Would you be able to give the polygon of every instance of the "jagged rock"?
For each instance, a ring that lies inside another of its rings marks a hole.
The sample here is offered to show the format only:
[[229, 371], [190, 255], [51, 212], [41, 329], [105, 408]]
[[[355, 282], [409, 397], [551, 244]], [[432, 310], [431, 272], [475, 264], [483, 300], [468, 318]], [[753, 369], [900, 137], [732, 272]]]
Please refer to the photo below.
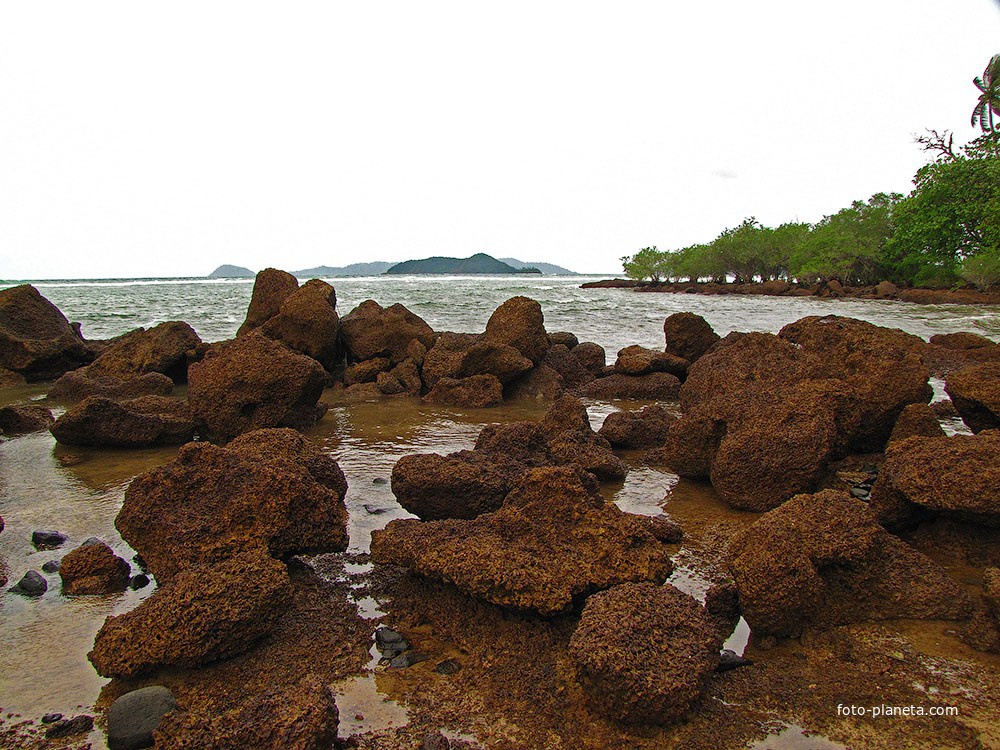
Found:
[[593, 342], [582, 342], [569, 351], [588, 372], [595, 377], [600, 376], [603, 372], [606, 365], [606, 353], [603, 347]]
[[466, 352], [480, 339], [475, 334], [444, 332], [439, 335], [434, 343], [424, 355], [422, 370], [423, 380], [428, 388], [433, 388], [439, 380], [446, 377], [454, 378], [461, 368], [462, 362]]
[[380, 373], [389, 371], [392, 368], [388, 358], [382, 357], [375, 358], [350, 364], [344, 369], [343, 380], [345, 386], [349, 386], [357, 384], [375, 382]]
[[406, 389], [402, 382], [393, 374], [387, 372], [383, 372], [378, 374], [376, 381], [376, 386], [381, 394], [386, 395], [397, 395], [405, 393]]
[[122, 591], [128, 586], [131, 571], [128, 563], [120, 557], [116, 556], [108, 545], [100, 542], [95, 544], [84, 544], [67, 554], [61, 561], [59, 569], [63, 592], [72, 595], [106, 594]]
[[20, 374], [29, 382], [56, 378], [93, 360], [93, 354], [78, 332], [55, 306], [45, 298], [31, 285], [25, 284], [0, 291], [0, 368]]
[[153, 734], [166, 714], [178, 708], [177, 702], [169, 688], [161, 685], [152, 685], [126, 693], [114, 701], [107, 712], [108, 750], [138, 750], [154, 746]]
[[414, 359], [407, 358], [394, 367], [388, 374], [401, 384], [404, 392], [408, 395], [412, 396], [416, 396], [420, 395], [423, 385], [419, 368]]
[[549, 339], [544, 326], [544, 319], [540, 304], [536, 301], [522, 296], [517, 296], [506, 301], [495, 310], [489, 320], [482, 338], [484, 342], [512, 346], [534, 364], [540, 363], [549, 347]]
[[428, 402], [461, 407], [483, 408], [501, 405], [503, 401], [503, 387], [501, 381], [492, 375], [483, 374], [457, 379], [445, 377], [438, 380], [424, 399]]
[[107, 677], [136, 677], [166, 666], [189, 668], [234, 656], [245, 651], [258, 640], [270, 632], [284, 611], [289, 596], [290, 582], [284, 564], [269, 557], [261, 548], [250, 548], [231, 557], [217, 565], [193, 566], [181, 571], [133, 610], [123, 615], [109, 617], [95, 638], [94, 649], [87, 655], [98, 673]]
[[505, 398], [516, 399], [554, 400], [560, 397], [565, 391], [563, 378], [555, 370], [543, 364], [533, 368], [507, 385], [504, 390]]
[[379, 357], [387, 357], [393, 365], [408, 357], [407, 349], [415, 338], [424, 346], [430, 349], [434, 342], [434, 332], [424, 320], [399, 303], [385, 308], [373, 300], [366, 300], [341, 319], [341, 331], [350, 361], [361, 361]]
[[1000, 359], [957, 370], [947, 377], [945, 389], [963, 420], [973, 432], [1000, 428]]
[[[573, 388], [593, 380], [596, 376], [584, 364], [583, 360], [562, 344], [552, 344], [542, 361], [542, 366], [549, 368], [558, 374], [562, 380], [564, 387]], [[603, 349], [601, 349], [600, 358], [600, 369], [604, 368], [604, 356]], [[594, 364], [598, 361], [595, 357]]]
[[184, 382], [187, 378], [187, 352], [197, 347], [202, 341], [188, 323], [178, 321], [163, 322], [148, 330], [140, 328], [121, 336], [108, 345], [87, 369], [86, 374], [90, 378], [112, 377], [125, 380], [155, 372], [166, 375], [176, 382]]
[[309, 673], [297, 686], [274, 688], [234, 709], [218, 714], [178, 711], [168, 714], [154, 734], [157, 750], [190, 750], [194, 748], [210, 748], [216, 750], [322, 750], [332, 747], [337, 735], [339, 716], [334, 696], [329, 685], [318, 676]]
[[505, 384], [530, 370], [534, 364], [511, 345], [487, 341], [471, 334], [443, 333], [424, 357], [423, 377], [429, 388], [433, 388], [442, 378], [461, 379], [479, 375], [492, 375]]
[[283, 302], [298, 289], [298, 281], [292, 274], [273, 268], [268, 268], [259, 272], [256, 276], [251, 299], [247, 312], [246, 319], [237, 332], [237, 336], [241, 336], [261, 326], [278, 313]]
[[663, 327], [666, 346], [665, 351], [669, 353], [693, 363], [708, 351], [720, 338], [704, 318], [696, 314], [688, 312], [683, 312], [670, 315], [665, 319]]
[[174, 461], [136, 477], [129, 486], [116, 525], [125, 540], [140, 553], [161, 584], [192, 564], [211, 564], [227, 558], [235, 550], [262, 543], [273, 557], [284, 558], [296, 554], [343, 551], [347, 545], [347, 513], [343, 500], [348, 485], [337, 463], [293, 430], [270, 429], [247, 433], [223, 448], [203, 443], [183, 445]]
[[960, 586], [932, 561], [883, 529], [877, 522], [866, 504], [842, 492], [828, 490], [812, 495], [800, 495], [760, 517], [753, 525], [734, 535], [727, 553], [730, 570], [739, 592], [740, 609], [755, 636], [798, 636], [806, 625], [837, 625], [876, 619], [966, 619], [971, 613], [971, 602]]
[[912, 437], [892, 444], [886, 449], [885, 460], [871, 493], [870, 502], [880, 522], [892, 528], [910, 526], [928, 516], [940, 514], [992, 526], [1000, 525], [1000, 431], [988, 430], [973, 436], [957, 435], [946, 437]]
[[413, 339], [407, 347], [406, 354], [418, 367], [422, 367], [424, 359], [429, 347], [417, 339]]
[[913, 436], [936, 437], [943, 437], [945, 433], [941, 426], [937, 415], [929, 404], [917, 403], [906, 406], [900, 414], [889, 438], [888, 443], [893, 443]]
[[49, 425], [54, 421], [50, 410], [40, 405], [32, 404], [18, 404], [0, 407], [0, 432], [10, 436], [29, 433], [48, 429]]
[[616, 374], [598, 378], [577, 388], [576, 392], [581, 395], [599, 399], [641, 399], [676, 400], [681, 384], [676, 376], [662, 372], [654, 372], [645, 375], [635, 376]]
[[281, 304], [278, 312], [261, 325], [260, 330], [267, 337], [280, 341], [293, 350], [317, 360], [326, 370], [331, 371], [339, 364], [342, 357], [339, 340], [340, 320], [336, 310], [336, 292], [330, 284], [318, 279], [312, 279], [288, 295]]
[[638, 376], [656, 372], [665, 372], [673, 375], [680, 379], [685, 378], [689, 364], [687, 360], [667, 352], [659, 352], [636, 345], [632, 345], [619, 351], [614, 367], [615, 372], [626, 375]]
[[198, 431], [213, 440], [226, 441], [242, 433], [261, 428], [280, 426], [301, 428], [313, 425], [325, 411], [325, 406], [317, 405], [326, 381], [326, 372], [316, 360], [296, 353], [256, 332], [252, 332], [233, 340], [214, 346], [202, 361], [190, 366], [188, 397]]
[[194, 422], [187, 402], [162, 396], [145, 396], [121, 402], [97, 396], [87, 398], [71, 407], [51, 425], [50, 431], [59, 442], [66, 445], [122, 447], [140, 447], [183, 443], [192, 439], [194, 432]]
[[612, 446], [618, 448], [648, 448], [661, 445], [666, 441], [670, 426], [676, 417], [662, 407], [654, 405], [645, 407], [638, 411], [629, 412], [621, 411], [612, 413], [607, 416], [598, 434], [607, 439]]
[[29, 570], [24, 575], [10, 590], [13, 593], [29, 597], [40, 597], [47, 591], [48, 585], [46, 579], [41, 574], [34, 570]]
[[546, 617], [568, 610], [579, 597], [628, 581], [662, 582], [673, 568], [668, 553], [641, 518], [624, 513], [585, 486], [578, 471], [570, 468], [531, 469], [508, 495], [501, 509], [470, 520], [417, 521], [397, 519], [383, 530], [373, 532], [371, 554], [375, 563], [401, 565], [416, 573], [452, 583], [462, 591], [498, 605], [537, 611]]
[[590, 700], [599, 711], [613, 719], [628, 724], [667, 724], [683, 719], [700, 699], [719, 661], [720, 639], [704, 608], [689, 595], [668, 584], [659, 586], [648, 583], [626, 583], [589, 597], [576, 630], [570, 640], [569, 651], [580, 681]]
[[98, 396], [114, 400], [123, 400], [145, 396], [169, 396], [174, 386], [174, 381], [166, 375], [158, 372], [152, 372], [140, 376], [124, 379], [112, 376], [92, 376], [87, 366], [64, 374], [58, 379], [48, 394], [48, 398], [70, 403], [74, 403], [91, 396]]
[[550, 346], [561, 345], [565, 346], [567, 349], [571, 349], [578, 345], [579, 341], [577, 336], [571, 332], [554, 332], [549, 334], [549, 340]]

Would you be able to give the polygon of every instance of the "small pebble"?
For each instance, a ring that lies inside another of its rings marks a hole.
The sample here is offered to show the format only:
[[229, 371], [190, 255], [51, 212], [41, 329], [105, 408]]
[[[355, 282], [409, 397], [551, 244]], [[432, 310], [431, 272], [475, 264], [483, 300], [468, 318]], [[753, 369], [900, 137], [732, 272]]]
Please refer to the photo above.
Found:
[[378, 477], [380, 478], [377, 478], [373, 479], [373, 484], [376, 485], [383, 485], [387, 484], [387, 480], [384, 478]]
[[37, 549], [51, 549], [59, 547], [67, 540], [67, 536], [59, 532], [52, 530], [37, 530], [32, 533], [32, 544]]
[[366, 511], [370, 514], [375, 515], [379, 515], [386, 512], [388, 510], [372, 504], [364, 504], [363, 506]]
[[365, 717], [364, 716], [364, 715], [360, 713], [356, 713], [353, 718], [358, 721], [363, 721]]
[[39, 597], [47, 591], [48, 584], [45, 578], [37, 571], [33, 570], [29, 570], [15, 586], [10, 589], [11, 592], [31, 597]]
[[61, 713], [48, 713], [41, 718], [41, 722], [45, 724], [50, 724], [58, 721], [62, 719], [64, 715]]
[[453, 659], [447, 659], [437, 664], [434, 671], [439, 674], [448, 675], [454, 674], [461, 670], [461, 664]]
[[42, 565], [42, 571], [48, 573], [54, 573], [58, 572], [60, 568], [61, 562], [60, 560], [50, 560]]

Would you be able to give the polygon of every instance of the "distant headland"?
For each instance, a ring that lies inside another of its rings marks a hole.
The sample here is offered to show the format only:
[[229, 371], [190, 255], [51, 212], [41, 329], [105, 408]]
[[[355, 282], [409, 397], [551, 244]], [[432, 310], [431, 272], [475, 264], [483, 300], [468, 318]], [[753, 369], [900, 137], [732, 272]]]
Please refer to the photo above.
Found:
[[[575, 272], [557, 265], [543, 262], [526, 262], [513, 258], [497, 259], [482, 252], [467, 258], [433, 257], [417, 260], [398, 262], [377, 261], [351, 264], [343, 267], [320, 266], [291, 272], [295, 277], [308, 278], [416, 274], [454, 274], [458, 275], [477, 274], [487, 275], [530, 274], [561, 275], [580, 275]], [[251, 278], [255, 276], [255, 272], [247, 268], [226, 263], [209, 274], [208, 278]]]

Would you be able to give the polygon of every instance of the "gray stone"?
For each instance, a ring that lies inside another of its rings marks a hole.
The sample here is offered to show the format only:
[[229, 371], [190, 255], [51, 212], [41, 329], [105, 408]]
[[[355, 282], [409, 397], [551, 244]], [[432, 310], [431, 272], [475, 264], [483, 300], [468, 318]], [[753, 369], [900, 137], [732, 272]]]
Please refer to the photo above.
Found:
[[38, 572], [34, 570], [29, 570], [15, 586], [10, 589], [11, 592], [32, 597], [37, 597], [42, 595], [47, 591], [48, 585], [46, 579]]
[[38, 549], [50, 549], [59, 547], [67, 540], [67, 536], [56, 531], [50, 530], [37, 530], [32, 533], [32, 544]]
[[164, 715], [177, 708], [177, 703], [169, 689], [163, 686], [153, 685], [136, 690], [119, 697], [111, 706], [107, 715], [108, 744], [109, 750], [136, 750], [153, 746], [153, 733], [159, 725]]

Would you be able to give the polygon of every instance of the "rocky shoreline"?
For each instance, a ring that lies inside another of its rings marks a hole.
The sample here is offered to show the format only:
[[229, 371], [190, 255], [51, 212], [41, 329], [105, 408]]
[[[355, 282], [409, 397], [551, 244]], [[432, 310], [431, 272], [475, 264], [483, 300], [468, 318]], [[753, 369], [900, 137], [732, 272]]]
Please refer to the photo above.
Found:
[[[172, 459], [131, 479], [114, 523], [140, 571], [98, 538], [71, 549], [51, 572], [11, 570], [14, 594], [31, 600], [57, 574], [64, 597], [100, 596], [153, 581], [156, 587], [132, 611], [107, 618], [87, 658], [108, 682], [94, 708], [111, 747], [325, 748], [746, 747], [774, 732], [776, 716], [829, 736], [831, 747], [999, 747], [1000, 734], [1000, 345], [971, 333], [921, 338], [838, 315], [802, 318], [776, 333], [732, 333], [722, 338], [699, 316], [680, 312], [664, 320], [664, 347], [627, 346], [608, 364], [604, 349], [569, 332], [547, 332], [539, 303], [517, 296], [497, 307], [482, 333], [439, 332], [403, 306], [364, 302], [341, 318], [333, 286], [271, 269], [259, 273], [245, 321], [234, 340], [207, 343], [180, 320], [93, 343], [29, 285], [0, 291], [0, 380], [9, 385], [52, 381], [48, 401], [0, 408], [3, 437], [48, 430], [61, 445], [97, 450], [179, 445]], [[392, 468], [391, 493], [412, 518], [392, 520], [373, 532], [370, 551], [350, 552], [349, 481], [337, 460], [308, 437], [332, 405], [379, 401], [386, 414], [402, 399], [481, 413], [484, 425], [470, 451], [406, 454]], [[625, 512], [609, 500], [630, 474], [649, 467], [701, 484], [718, 509], [711, 524], [681, 505], [649, 516]], [[347, 734], [340, 689], [367, 674], [406, 708], [403, 724]], [[47, 724], [0, 722], [0, 739], [13, 747], [68, 747], [90, 729], [84, 714]], [[959, 707], [959, 717], [919, 717], [896, 723], [838, 715], [837, 704]], [[641, 401], [644, 408], [612, 413], [595, 432], [582, 399]], [[542, 418], [489, 424], [491, 410], [508, 402], [537, 403]], [[725, 650], [739, 621], [749, 626], [748, 660]], [[964, 420], [970, 434], [946, 435], [937, 418], [946, 410]], [[949, 400], [931, 408], [930, 376], [945, 378]], [[382, 608], [369, 618], [356, 607], [360, 591]], [[701, 591], [684, 583], [693, 565], [706, 584]], [[68, 541], [57, 532], [34, 542], [59, 547]], [[147, 716], [140, 732], [122, 717]]]

